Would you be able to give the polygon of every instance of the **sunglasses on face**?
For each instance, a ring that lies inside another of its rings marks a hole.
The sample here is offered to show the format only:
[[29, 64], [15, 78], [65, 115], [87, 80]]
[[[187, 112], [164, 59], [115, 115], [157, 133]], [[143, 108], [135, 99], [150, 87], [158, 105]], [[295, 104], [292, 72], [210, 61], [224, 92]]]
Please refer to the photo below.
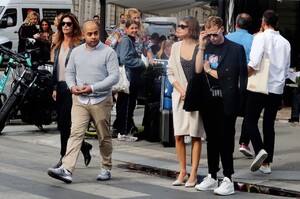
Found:
[[215, 33], [207, 34], [207, 37], [212, 37], [210, 36], [217, 37], [218, 37], [219, 33], [221, 29], [221, 28], [216, 32], [218, 33]]
[[183, 31], [186, 27], [187, 28], [189, 27], [186, 25], [180, 24], [180, 26], [179, 24], [177, 28], [181, 28]]
[[60, 24], [62, 27], [66, 25], [69, 27], [72, 26], [72, 22], [61, 22], [61, 24]]

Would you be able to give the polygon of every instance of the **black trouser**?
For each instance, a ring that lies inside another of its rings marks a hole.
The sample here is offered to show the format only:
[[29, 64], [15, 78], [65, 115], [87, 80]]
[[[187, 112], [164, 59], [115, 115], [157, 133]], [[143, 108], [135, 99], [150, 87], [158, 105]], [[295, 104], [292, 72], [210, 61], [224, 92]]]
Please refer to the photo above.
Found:
[[[272, 163], [273, 159], [275, 140], [275, 132], [274, 127], [275, 123], [276, 115], [278, 111], [278, 107], [280, 104], [282, 99], [282, 95], [277, 94], [269, 93], [269, 95], [258, 93], [253, 92], [249, 92], [248, 99], [246, 107], [245, 118], [247, 125], [247, 132], [249, 133], [254, 150], [256, 155], [258, 154], [261, 149], [265, 149], [268, 154], [268, 156], [264, 163]], [[261, 113], [264, 108], [263, 119], [263, 141], [258, 127], [258, 122]]]
[[224, 110], [223, 103], [221, 99], [220, 100], [205, 104], [205, 108], [202, 112], [202, 117], [205, 130], [207, 137], [207, 151], [208, 167], [208, 171], [212, 176], [216, 176], [218, 171], [220, 170], [219, 166], [219, 162], [220, 158], [222, 163], [223, 169], [223, 175], [227, 177], [231, 178], [231, 176], [234, 172], [233, 160], [233, 156], [235, 140], [235, 124], [237, 116], [233, 115], [225, 115]]
[[129, 90], [130, 94], [127, 94], [122, 92], [118, 93], [118, 96], [116, 106], [116, 118], [113, 124], [113, 128], [120, 132], [120, 134], [128, 134], [131, 128], [135, 125], [133, 120], [134, 112], [136, 106], [137, 94], [139, 87], [139, 81], [135, 81], [131, 80], [130, 82], [130, 86]]
[[242, 124], [241, 129], [241, 133], [239, 141], [240, 146], [242, 144], [244, 144], [249, 145], [250, 141], [250, 136], [248, 132], [247, 134], [247, 127], [245, 119], [244, 118]]
[[[57, 118], [57, 125], [59, 132], [60, 130], [61, 149], [60, 153], [62, 157], [65, 155], [67, 147], [67, 143], [70, 135], [71, 129], [71, 117], [72, 99], [72, 95], [70, 91], [67, 86], [66, 82], [62, 81], [58, 83], [56, 88], [57, 94], [56, 98]], [[81, 149], [82, 151], [85, 145], [84, 140]]]

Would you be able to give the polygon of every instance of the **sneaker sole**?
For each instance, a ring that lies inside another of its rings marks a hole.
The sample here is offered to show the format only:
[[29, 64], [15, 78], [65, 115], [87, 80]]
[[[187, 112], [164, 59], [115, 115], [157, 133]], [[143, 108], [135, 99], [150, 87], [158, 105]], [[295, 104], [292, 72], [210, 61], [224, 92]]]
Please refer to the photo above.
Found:
[[242, 148], [241, 148], [238, 150], [248, 158], [253, 158], [254, 154], [253, 153], [249, 153], [246, 149]]
[[269, 171], [267, 172], [261, 169], [259, 169], [262, 173], [267, 174], [271, 174], [271, 171]]
[[101, 178], [97, 178], [97, 181], [106, 181], [110, 179], [112, 177], [110, 177], [106, 179]]
[[47, 172], [50, 177], [60, 180], [68, 184], [72, 183], [72, 180], [65, 178], [62, 177], [58, 175], [50, 170]]
[[201, 191], [212, 191], [216, 189], [217, 187], [218, 189], [218, 186], [210, 188], [202, 189], [204, 188], [199, 188], [196, 186], [195, 185], [196, 190]]
[[254, 159], [254, 162], [251, 164], [250, 169], [253, 173], [254, 172], [258, 170], [259, 170], [260, 167], [265, 159], [267, 158], [268, 154], [266, 153], [264, 154], [262, 154], [261, 157], [257, 158], [259, 159], [255, 161]]
[[213, 192], [217, 195], [224, 196], [232, 195], [235, 194], [234, 190], [233, 192], [227, 193], [221, 193]]

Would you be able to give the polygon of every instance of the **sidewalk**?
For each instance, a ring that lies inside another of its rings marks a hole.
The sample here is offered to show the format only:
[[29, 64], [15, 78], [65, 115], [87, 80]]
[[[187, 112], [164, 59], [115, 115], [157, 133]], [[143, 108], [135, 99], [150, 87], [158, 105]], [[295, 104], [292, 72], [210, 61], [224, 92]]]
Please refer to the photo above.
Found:
[[[255, 172], [250, 172], [250, 165], [254, 159], [246, 159], [238, 150], [238, 141], [240, 133], [242, 119], [238, 118], [236, 126], [236, 143], [234, 157], [235, 172], [233, 179], [237, 189], [247, 190], [253, 192], [267, 192], [271, 194], [287, 196], [300, 197], [300, 146], [299, 142], [300, 138], [300, 127], [299, 123], [288, 123], [287, 120], [290, 116], [290, 108], [284, 108], [278, 113], [275, 126], [276, 136], [275, 151], [271, 174], [263, 174], [259, 171]], [[151, 143], [143, 140], [135, 142], [121, 141], [113, 138], [113, 144], [114, 148], [113, 155], [113, 160], [118, 162], [116, 166], [122, 162], [130, 168], [144, 170], [150, 170], [161, 175], [175, 177], [175, 174], [179, 169], [175, 147], [165, 148], [159, 143]], [[47, 134], [40, 134], [33, 136], [27, 136], [28, 132], [34, 133], [35, 126], [22, 126], [10, 125], [5, 128], [3, 134], [17, 140], [55, 147], [59, 148], [59, 136], [54, 125], [45, 128], [53, 128]], [[206, 144], [203, 142], [200, 162], [198, 174], [198, 183], [207, 175]], [[143, 108], [140, 107], [135, 110], [135, 123], [140, 126], [143, 116]], [[92, 156], [92, 160], [99, 156], [97, 141], [94, 139], [88, 141], [93, 145]], [[187, 162], [191, 161], [190, 145], [187, 145]], [[222, 168], [218, 174], [218, 177], [222, 178]], [[191, 171], [190, 163], [186, 170]], [[170, 179], [170, 187], [172, 181]], [[114, 116], [111, 120], [114, 121]]]

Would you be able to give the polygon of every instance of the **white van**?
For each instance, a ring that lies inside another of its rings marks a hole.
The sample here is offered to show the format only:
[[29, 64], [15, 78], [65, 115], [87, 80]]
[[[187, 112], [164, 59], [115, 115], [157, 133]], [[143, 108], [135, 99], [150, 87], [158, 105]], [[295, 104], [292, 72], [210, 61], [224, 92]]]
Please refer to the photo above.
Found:
[[40, 19], [44, 18], [49, 20], [53, 24], [54, 17], [63, 12], [73, 12], [73, 4], [72, 0], [0, 0], [0, 34], [1, 36], [9, 38], [12, 43], [12, 49], [17, 51], [18, 43], [18, 31], [20, 27], [25, 19], [29, 10], [35, 11], [40, 15]]

